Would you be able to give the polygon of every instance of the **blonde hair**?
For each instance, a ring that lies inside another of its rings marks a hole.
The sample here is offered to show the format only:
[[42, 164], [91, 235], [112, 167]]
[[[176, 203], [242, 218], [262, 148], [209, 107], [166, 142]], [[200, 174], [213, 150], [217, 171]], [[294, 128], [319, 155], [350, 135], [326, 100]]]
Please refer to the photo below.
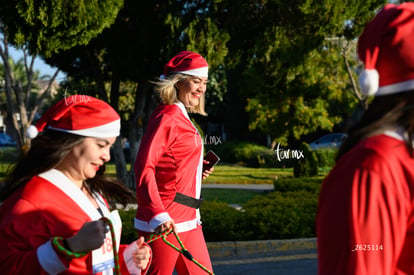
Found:
[[[162, 103], [167, 105], [171, 105], [179, 102], [177, 94], [178, 90], [176, 86], [177, 83], [192, 76], [177, 73], [171, 75], [166, 78], [160, 78], [158, 81], [154, 82], [155, 86], [154, 90], [159, 96]], [[203, 93], [200, 98], [199, 104], [193, 107], [186, 108], [189, 113], [196, 113], [207, 117], [207, 113], [205, 111], [205, 94]]]

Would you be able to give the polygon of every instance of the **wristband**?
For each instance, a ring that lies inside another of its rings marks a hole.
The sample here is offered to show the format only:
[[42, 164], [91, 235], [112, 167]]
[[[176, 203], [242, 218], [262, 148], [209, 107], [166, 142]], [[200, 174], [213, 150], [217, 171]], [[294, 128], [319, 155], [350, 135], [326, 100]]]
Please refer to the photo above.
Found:
[[67, 244], [65, 247], [65, 240], [61, 237], [53, 237], [51, 240], [52, 245], [55, 250], [60, 254], [64, 256], [65, 258], [69, 260], [77, 258], [81, 258], [87, 255], [89, 253], [87, 252], [80, 252], [82, 253], [73, 252], [67, 249]]

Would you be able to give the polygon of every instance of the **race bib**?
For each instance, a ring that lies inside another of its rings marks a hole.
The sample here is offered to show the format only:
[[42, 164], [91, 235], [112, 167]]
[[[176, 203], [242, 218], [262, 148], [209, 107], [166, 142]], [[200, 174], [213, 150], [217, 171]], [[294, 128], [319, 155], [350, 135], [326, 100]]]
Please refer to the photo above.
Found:
[[[114, 261], [113, 248], [113, 243], [110, 230], [105, 236], [104, 244], [98, 249], [92, 251], [92, 258], [93, 274], [97, 273], [102, 272], [106, 270], [112, 270], [115, 265]], [[121, 236], [122, 224], [118, 211], [115, 210], [110, 213], [110, 218], [112, 222], [115, 231], [117, 251], [119, 251], [119, 241]], [[112, 273], [107, 274], [113, 274]]]

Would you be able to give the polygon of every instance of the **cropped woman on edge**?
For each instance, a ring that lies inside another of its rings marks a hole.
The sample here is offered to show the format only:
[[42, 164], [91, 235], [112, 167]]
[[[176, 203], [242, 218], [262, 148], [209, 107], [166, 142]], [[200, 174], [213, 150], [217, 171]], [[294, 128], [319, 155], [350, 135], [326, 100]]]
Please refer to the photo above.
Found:
[[[76, 95], [61, 100], [44, 114], [34, 129], [32, 144], [28, 152], [15, 166], [9, 175], [0, 193], [0, 269], [2, 274], [113, 274], [114, 261], [113, 246], [119, 244], [121, 232], [121, 221], [117, 211], [110, 211], [109, 207], [114, 208], [116, 203], [125, 203], [134, 201], [132, 193], [121, 184], [111, 181], [103, 175], [105, 163], [110, 160], [110, 149], [120, 131], [120, 117], [107, 103], [92, 97]], [[122, 274], [141, 274], [141, 270], [147, 268], [150, 257], [150, 249], [141, 238], [131, 244], [119, 246], [118, 255]], [[108, 228], [108, 219], [113, 225], [116, 241], [115, 243]]]

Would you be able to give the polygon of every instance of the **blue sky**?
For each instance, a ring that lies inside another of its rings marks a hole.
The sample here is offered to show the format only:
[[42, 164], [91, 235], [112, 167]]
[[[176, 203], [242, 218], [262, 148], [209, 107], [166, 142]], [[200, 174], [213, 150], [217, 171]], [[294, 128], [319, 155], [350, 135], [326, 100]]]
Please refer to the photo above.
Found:
[[[50, 75], [51, 78], [57, 69], [48, 65], [39, 57], [38, 56], [35, 60], [34, 66], [34, 70], [39, 70], [41, 76], [48, 75]], [[21, 58], [23, 58], [23, 55], [22, 51], [20, 51], [9, 45], [9, 56], [16, 62]], [[59, 82], [65, 79], [65, 74], [63, 73], [59, 73], [56, 80]]]

